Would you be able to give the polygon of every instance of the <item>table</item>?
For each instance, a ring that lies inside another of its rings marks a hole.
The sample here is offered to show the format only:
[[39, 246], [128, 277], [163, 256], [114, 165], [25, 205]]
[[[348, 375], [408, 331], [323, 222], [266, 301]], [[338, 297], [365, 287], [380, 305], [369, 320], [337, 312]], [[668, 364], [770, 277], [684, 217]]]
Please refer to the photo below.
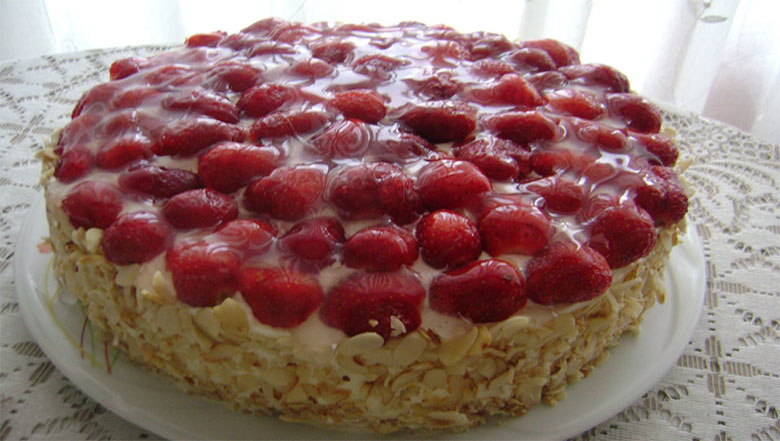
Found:
[[[777, 439], [780, 435], [780, 266], [780, 146], [764, 142], [728, 126], [691, 114], [666, 112], [666, 124], [677, 130], [682, 154], [696, 159], [685, 175], [698, 192], [691, 202], [689, 218], [701, 239], [707, 264], [707, 291], [702, 313], [687, 349], [664, 379], [628, 408], [610, 420], [574, 438], [578, 440], [623, 440], [632, 439], [677, 440]], [[87, 397], [58, 372], [31, 337], [18, 311], [12, 270], [13, 248], [19, 227], [32, 201], [41, 191], [38, 185], [39, 164], [34, 155], [49, 132], [65, 123], [72, 108], [84, 88], [103, 80], [111, 60], [134, 55], [148, 55], [164, 49], [158, 45], [90, 51], [0, 62], [0, 270], [0, 439], [149, 439], [157, 436], [126, 422]]]

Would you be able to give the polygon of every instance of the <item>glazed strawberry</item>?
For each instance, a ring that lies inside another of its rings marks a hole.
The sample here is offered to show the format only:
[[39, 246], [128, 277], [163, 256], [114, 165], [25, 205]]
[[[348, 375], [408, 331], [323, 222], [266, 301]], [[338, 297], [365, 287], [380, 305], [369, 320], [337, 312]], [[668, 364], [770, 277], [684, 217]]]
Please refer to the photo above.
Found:
[[103, 135], [109, 138], [125, 136], [133, 136], [142, 135], [150, 138], [157, 139], [160, 132], [164, 129], [165, 121], [154, 117], [147, 113], [141, 111], [128, 109], [123, 111], [115, 112], [109, 117], [99, 123], [96, 128], [96, 134]]
[[646, 134], [630, 132], [630, 136], [636, 139], [645, 149], [652, 156], [648, 159], [651, 164], [670, 167], [675, 164], [679, 155], [679, 151], [673, 141], [665, 135], [659, 134]]
[[410, 223], [418, 219], [422, 210], [422, 204], [420, 195], [415, 186], [414, 182], [406, 174], [397, 169], [382, 178], [378, 184], [376, 196], [376, 200], [383, 213], [388, 214], [396, 224], [403, 225]]
[[606, 95], [606, 100], [611, 112], [616, 115], [621, 116], [626, 122], [629, 128], [644, 133], [658, 133], [660, 129], [662, 121], [661, 115], [658, 109], [645, 99], [637, 95], [629, 93], [614, 93]]
[[230, 248], [241, 252], [244, 258], [247, 258], [263, 254], [269, 250], [273, 242], [276, 231], [275, 227], [267, 222], [257, 219], [235, 219], [220, 226], [218, 230], [207, 237], [207, 241], [211, 240], [218, 242], [227, 244]]
[[583, 120], [578, 118], [573, 118], [566, 120], [571, 124], [573, 133], [579, 138], [594, 144], [611, 152], [623, 152], [628, 143], [628, 139], [623, 131], [612, 127], [600, 124], [596, 122]]
[[558, 213], [569, 214], [576, 213], [583, 204], [584, 198], [582, 187], [569, 179], [556, 176], [546, 178], [534, 181], [526, 186], [527, 189], [540, 195], [544, 200], [545, 208]]
[[354, 72], [379, 80], [386, 80], [391, 78], [394, 71], [408, 62], [400, 59], [380, 54], [375, 54], [362, 57], [353, 63], [352, 68]]
[[220, 31], [208, 33], [195, 34], [189, 37], [185, 41], [185, 45], [188, 47], [216, 47], [217, 45], [223, 38], [227, 36], [227, 33]]
[[483, 210], [478, 223], [483, 249], [492, 256], [510, 253], [516, 253], [532, 255], [541, 250], [549, 241], [552, 236], [553, 228], [547, 216], [540, 210], [529, 203], [510, 202], [506, 203], [491, 201], [492, 205], [498, 205]]
[[470, 47], [471, 59], [480, 59], [488, 57], [493, 57], [508, 51], [512, 49], [514, 46], [505, 36], [498, 34], [486, 33], [471, 43]]
[[213, 227], [236, 218], [238, 214], [238, 208], [235, 200], [228, 195], [207, 188], [190, 190], [180, 193], [170, 198], [162, 208], [162, 213], [171, 225], [178, 229], [208, 228]]
[[549, 102], [552, 108], [562, 113], [566, 113], [577, 117], [592, 120], [597, 119], [606, 114], [606, 107], [595, 94], [586, 91], [572, 90], [566, 89], [553, 92], [545, 95]]
[[603, 256], [588, 246], [564, 239], [551, 244], [540, 253], [529, 261], [525, 269], [527, 286], [526, 290], [528, 298], [537, 303], [547, 305], [587, 301], [600, 295], [608, 289], [612, 281], [612, 273], [608, 264]]
[[118, 181], [120, 188], [126, 191], [135, 192], [147, 196], [158, 198], [169, 198], [177, 194], [200, 187], [200, 182], [197, 175], [189, 171], [178, 169], [172, 169], [150, 165], [146, 165], [133, 168], [119, 176]]
[[296, 224], [281, 237], [279, 241], [280, 249], [300, 258], [313, 262], [331, 264], [338, 246], [345, 241], [345, 233], [343, 228], [336, 218], [320, 218], [306, 219]]
[[182, 156], [191, 156], [218, 142], [225, 141], [243, 141], [247, 135], [240, 126], [224, 123], [210, 118], [195, 118], [181, 119], [166, 127], [161, 136], [160, 143], [156, 145], [155, 153], [159, 155]]
[[101, 103], [107, 105], [111, 100], [119, 89], [118, 83], [104, 83], [96, 86], [84, 93], [77, 103], [71, 115], [72, 120], [76, 118], [89, 109], [92, 104]]
[[399, 118], [402, 123], [413, 132], [432, 143], [437, 143], [462, 140], [476, 128], [476, 112], [474, 108], [460, 101], [453, 101], [449, 102], [434, 102], [419, 104], [405, 111]]
[[211, 70], [209, 74], [210, 78], [203, 85], [213, 90], [224, 91], [228, 89], [234, 92], [242, 93], [248, 89], [255, 85], [260, 76], [261, 71], [245, 62], [225, 61], [216, 64]]
[[176, 291], [176, 297], [185, 304], [196, 307], [210, 307], [218, 305], [226, 298], [232, 296], [238, 288], [238, 282], [241, 260], [240, 254], [225, 244], [202, 241], [193, 242], [179, 242], [166, 253], [166, 268], [171, 272], [173, 284]]
[[384, 273], [363, 273], [359, 272], [342, 281], [327, 293], [319, 312], [320, 317], [325, 324], [340, 329], [350, 336], [366, 332], [376, 332], [386, 340], [392, 337], [399, 337], [417, 329], [421, 323], [420, 309], [425, 297], [425, 289], [415, 277], [406, 272]]
[[269, 176], [258, 179], [248, 186], [244, 194], [244, 205], [248, 210], [259, 213], [266, 213], [274, 218], [293, 221], [303, 217], [313, 206], [323, 192], [325, 176], [321, 169], [316, 166], [277, 167]]
[[186, 93], [174, 94], [169, 96], [162, 101], [162, 107], [167, 109], [187, 111], [191, 113], [201, 114], [226, 123], [235, 123], [239, 121], [240, 109], [227, 98], [218, 94], [204, 90], [195, 89]]
[[464, 86], [463, 83], [454, 78], [451, 73], [444, 71], [439, 71], [432, 76], [419, 80], [411, 78], [403, 80], [415, 93], [428, 100], [442, 100], [450, 98], [462, 90]]
[[644, 176], [644, 185], [637, 186], [634, 201], [651, 215], [656, 225], [663, 226], [670, 226], [682, 220], [688, 210], [688, 199], [682, 186], [674, 170], [668, 167], [658, 166], [651, 166]]
[[521, 144], [525, 144], [536, 141], [543, 140], [551, 140], [559, 136], [560, 130], [555, 122], [540, 113], [536, 111], [510, 111], [487, 117], [484, 121], [485, 125], [498, 136], [515, 142]]
[[62, 202], [62, 209], [68, 216], [74, 227], [88, 229], [94, 227], [104, 229], [113, 223], [122, 210], [122, 197], [117, 188], [110, 184], [99, 181], [87, 181], [77, 185], [69, 190]]
[[295, 98], [295, 92], [290, 87], [278, 84], [263, 84], [244, 91], [236, 105], [248, 115], [254, 117], [261, 117], [279, 108], [282, 104]]
[[492, 78], [498, 78], [506, 74], [515, 74], [516, 72], [512, 65], [502, 60], [490, 59], [482, 59], [472, 65], [472, 70], [479, 75]]
[[386, 112], [386, 106], [381, 95], [372, 90], [359, 89], [336, 93], [330, 103], [334, 107], [338, 109], [346, 118], [358, 119], [371, 124], [375, 124], [385, 116]]
[[468, 203], [472, 197], [490, 190], [492, 186], [490, 181], [472, 162], [444, 159], [431, 162], [421, 169], [417, 181], [417, 187], [424, 207], [430, 210], [441, 208], [458, 208]]
[[556, 69], [556, 65], [555, 62], [546, 51], [536, 48], [527, 47], [527, 48], [518, 49], [510, 54], [507, 59], [515, 65], [519, 70], [530, 72], [541, 72], [552, 71]]
[[560, 150], [555, 150], [549, 151], [540, 149], [533, 152], [531, 155], [530, 161], [533, 171], [541, 176], [549, 176], [564, 173], [568, 171], [580, 172], [596, 161], [596, 157], [587, 153], [581, 153], [572, 151]]
[[379, 126], [374, 131], [374, 135], [369, 148], [368, 156], [372, 156], [380, 160], [397, 163], [412, 159], [418, 159], [421, 157], [426, 157], [435, 151], [435, 147], [423, 138], [413, 134], [401, 131], [396, 128], [383, 126]]
[[256, 141], [262, 138], [273, 137], [285, 137], [308, 133], [318, 130], [325, 126], [328, 122], [328, 118], [327, 114], [317, 111], [303, 111], [299, 112], [279, 112], [268, 115], [256, 121], [252, 126], [250, 130], [252, 140]]
[[525, 175], [531, 171], [530, 160], [530, 152], [525, 148], [511, 141], [489, 136], [485, 136], [465, 144], [453, 147], [452, 151], [456, 158], [474, 163], [490, 180], [503, 181]]
[[507, 319], [526, 305], [527, 301], [523, 276], [510, 264], [496, 259], [490, 259], [470, 263], [440, 275], [431, 284], [429, 296], [431, 309], [449, 315], [466, 318], [475, 323], [484, 323], [495, 322]]
[[353, 219], [368, 219], [378, 217], [384, 214], [389, 214], [398, 224], [405, 224], [416, 220], [421, 209], [420, 197], [409, 177], [404, 174], [401, 168], [394, 164], [381, 163], [359, 164], [337, 168], [331, 174], [328, 181], [327, 198], [332, 204], [341, 210], [346, 217]]
[[116, 169], [138, 160], [148, 158], [152, 155], [152, 151], [154, 144], [150, 139], [142, 135], [135, 136], [124, 136], [113, 140], [101, 147], [96, 156], [96, 162], [99, 167], [106, 169]]
[[628, 201], [622, 205], [606, 210], [595, 219], [590, 230], [590, 238], [586, 244], [605, 257], [611, 268], [615, 269], [623, 267], [650, 253], [656, 242], [656, 235], [653, 220], [645, 210]]
[[113, 62], [109, 71], [111, 80], [117, 80], [125, 78], [139, 71], [148, 67], [152, 64], [150, 60], [146, 58], [132, 57], [128, 58], [122, 59]]
[[405, 230], [394, 226], [376, 226], [362, 229], [349, 238], [343, 246], [343, 261], [346, 266], [369, 271], [395, 271], [404, 266], [411, 266], [418, 259], [418, 244], [413, 235]]
[[311, 59], [298, 61], [290, 66], [290, 71], [295, 74], [300, 76], [312, 78], [322, 78], [328, 76], [333, 73], [334, 69], [331, 65], [324, 61], [315, 58]]
[[286, 23], [286, 21], [276, 17], [269, 17], [258, 21], [252, 24], [241, 30], [241, 33], [254, 34], [260, 36], [266, 36], [270, 34], [273, 30]]
[[620, 93], [629, 92], [630, 88], [628, 79], [621, 73], [609, 66], [598, 64], [585, 64], [581, 65], [576, 65], [564, 66], [559, 71], [564, 74], [574, 83], [589, 85], [595, 84], [607, 87], [609, 91]]
[[144, 79], [146, 84], [158, 86], [159, 85], [183, 85], [193, 78], [195, 74], [191, 69], [191, 68], [180, 65], [163, 65], [165, 66], [155, 67], [144, 74]]
[[[267, 175], [272, 172], [281, 155], [277, 148], [269, 146], [261, 146], [227, 141], [216, 144], [198, 159], [198, 174], [205, 186], [210, 187], [224, 193], [233, 193], [250, 182], [255, 177]], [[229, 169], [229, 173], [224, 172]]]
[[166, 249], [173, 237], [173, 231], [167, 223], [152, 212], [132, 212], [121, 215], [105, 230], [101, 240], [101, 245], [106, 259], [118, 265], [127, 265], [146, 262], [152, 259]]
[[146, 100], [160, 94], [160, 91], [154, 88], [148, 87], [136, 87], [119, 92], [110, 100], [108, 106], [112, 109], [137, 108]]
[[520, 76], [514, 73], [503, 75], [503, 76], [494, 83], [483, 86], [476, 86], [469, 89], [469, 97], [478, 102], [489, 105], [513, 104], [519, 106], [534, 107], [542, 104], [543, 100], [534, 86], [529, 83]]
[[434, 268], [456, 267], [476, 259], [480, 256], [482, 249], [478, 228], [466, 217], [451, 210], [437, 210], [424, 216], [416, 226], [416, 235], [423, 260]]
[[241, 270], [240, 277], [240, 290], [244, 299], [249, 305], [256, 319], [262, 323], [277, 328], [292, 328], [296, 327], [306, 320], [321, 304], [323, 295], [322, 289], [315, 278], [307, 274], [292, 269], [280, 268], [264, 268], [248, 267]]
[[256, 57], [263, 56], [294, 55], [297, 53], [295, 47], [291, 44], [280, 42], [260, 41], [252, 39], [249, 39], [242, 44], [251, 47], [249, 54], [250, 57]]
[[313, 57], [321, 59], [332, 64], [341, 64], [347, 62], [352, 56], [355, 46], [354, 44], [348, 41], [337, 39], [332, 40], [318, 41], [311, 43], [310, 47]]
[[67, 149], [57, 161], [54, 172], [54, 176], [62, 182], [71, 182], [87, 174], [92, 168], [94, 161], [93, 155], [89, 149], [81, 145], [77, 145]]
[[334, 123], [330, 126], [322, 133], [314, 137], [307, 149], [327, 158], [354, 158], [361, 157], [364, 152], [368, 149], [371, 138], [371, 131], [365, 123], [359, 120], [346, 119]]
[[525, 75], [524, 78], [538, 90], [542, 91], [550, 89], [559, 89], [564, 87], [567, 82], [566, 76], [556, 71], [547, 71], [534, 74]]
[[519, 46], [522, 48], [534, 48], [544, 50], [552, 58], [558, 68], [559, 67], [574, 64], [579, 64], [579, 55], [573, 48], [558, 41], [550, 39], [543, 39], [520, 42]]
[[442, 66], [457, 66], [457, 60], [463, 60], [470, 57], [470, 53], [465, 47], [458, 43], [453, 41], [444, 41], [442, 42], [438, 42], [432, 45], [426, 45], [421, 47], [421, 51], [429, 56], [432, 64]]

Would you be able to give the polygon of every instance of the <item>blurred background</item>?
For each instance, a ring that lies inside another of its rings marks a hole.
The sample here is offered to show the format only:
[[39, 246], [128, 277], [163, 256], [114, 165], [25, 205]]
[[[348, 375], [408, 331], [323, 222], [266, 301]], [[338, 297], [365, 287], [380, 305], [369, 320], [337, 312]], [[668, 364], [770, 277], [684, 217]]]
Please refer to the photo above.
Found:
[[272, 16], [303, 22], [325, 21], [394, 23], [411, 20], [434, 24], [447, 24], [463, 32], [482, 30], [501, 33], [512, 39], [556, 38], [573, 46], [580, 51], [582, 61], [609, 64], [627, 74], [634, 90], [669, 108], [696, 113], [727, 123], [767, 141], [780, 144], [780, 25], [780, 0], [490, 0], [468, 1], [396, 0], [379, 2], [360, 0], [143, 0], [124, 1], [70, 0], [0, 0], [0, 83], [3, 60], [110, 47], [155, 44], [177, 44], [193, 33], [221, 30], [235, 32], [261, 18]]

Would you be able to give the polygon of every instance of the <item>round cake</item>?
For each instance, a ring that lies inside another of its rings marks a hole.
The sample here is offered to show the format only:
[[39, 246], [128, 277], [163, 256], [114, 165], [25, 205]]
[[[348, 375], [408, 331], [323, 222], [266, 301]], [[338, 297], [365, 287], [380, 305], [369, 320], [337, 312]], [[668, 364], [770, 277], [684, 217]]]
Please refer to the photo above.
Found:
[[437, 428], [464, 429], [495, 415], [520, 415], [541, 401], [551, 404], [563, 398], [566, 384], [587, 376], [626, 330], [636, 330], [644, 312], [664, 296], [663, 277], [668, 256], [684, 223], [688, 200], [674, 168], [679, 152], [670, 137], [661, 133], [661, 114], [650, 102], [631, 92], [627, 78], [610, 66], [580, 63], [577, 51], [555, 40], [513, 42], [495, 33], [460, 33], [448, 27], [408, 22], [392, 26], [317, 23], [310, 25], [266, 18], [233, 35], [220, 32], [190, 36], [183, 47], [149, 57], [121, 59], [111, 64], [109, 81], [86, 91], [72, 112], [72, 119], [43, 150], [43, 181], [56, 274], [84, 305], [87, 317], [115, 345], [143, 367], [168, 375], [189, 392], [216, 398], [240, 411], [277, 415], [282, 419], [379, 432]]

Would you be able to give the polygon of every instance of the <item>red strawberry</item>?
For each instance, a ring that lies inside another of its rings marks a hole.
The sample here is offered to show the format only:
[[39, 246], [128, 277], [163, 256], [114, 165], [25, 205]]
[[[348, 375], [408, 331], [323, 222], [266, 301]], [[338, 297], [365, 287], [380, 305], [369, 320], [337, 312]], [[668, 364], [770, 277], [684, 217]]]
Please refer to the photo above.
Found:
[[215, 31], [217, 32], [207, 33], [195, 34], [189, 37], [185, 41], [185, 45], [188, 47], [216, 47], [219, 42], [228, 34], [221, 31]]
[[483, 59], [474, 63], [471, 67], [473, 71], [479, 75], [487, 77], [496, 78], [500, 77], [506, 74], [514, 74], [518, 72], [508, 63], [502, 60], [490, 59]]
[[519, 45], [522, 48], [534, 48], [544, 50], [552, 58], [558, 68], [559, 67], [574, 64], [579, 64], [579, 55], [573, 48], [558, 41], [550, 39], [543, 39], [539, 40], [522, 41]]
[[240, 111], [228, 98], [215, 93], [200, 89], [194, 89], [188, 92], [170, 95], [162, 101], [162, 107], [167, 109], [187, 111], [207, 116], [228, 123], [238, 123]]
[[290, 269], [276, 268], [263, 268], [247, 267], [242, 270], [240, 276], [240, 290], [244, 299], [249, 305], [254, 315], [260, 322], [273, 327], [282, 328], [293, 328], [304, 322], [321, 304], [323, 295], [322, 289], [315, 278], [307, 274]]
[[543, 104], [543, 100], [537, 91], [535, 87], [520, 76], [514, 73], [503, 75], [503, 76], [495, 82], [482, 86], [476, 86], [469, 89], [469, 97], [480, 103], [491, 105], [512, 104], [520, 106], [534, 107]]
[[440, 275], [431, 284], [429, 297], [431, 309], [453, 316], [467, 318], [475, 323], [495, 322], [507, 319], [526, 305], [527, 301], [523, 276], [510, 264], [494, 258], [470, 263]]
[[233, 193], [251, 181], [254, 177], [268, 175], [272, 171], [281, 155], [277, 148], [269, 146], [261, 146], [227, 141], [219, 143], [209, 150], [198, 159], [198, 174], [205, 185], [225, 193]]
[[410, 223], [417, 220], [422, 210], [422, 205], [420, 196], [413, 181], [405, 174], [399, 170], [394, 170], [393, 172], [386, 175], [379, 181], [376, 196], [379, 206], [384, 213], [390, 216], [395, 223], [402, 225]]
[[477, 38], [470, 46], [471, 59], [479, 59], [496, 56], [510, 50], [515, 46], [503, 35], [490, 33], [486, 33]]
[[303, 259], [310, 261], [329, 264], [333, 261], [333, 256], [338, 246], [345, 241], [345, 232], [338, 220], [334, 218], [315, 218], [304, 220], [296, 224], [279, 239], [279, 248]]
[[423, 98], [429, 100], [442, 100], [450, 98], [462, 90], [464, 86], [463, 83], [454, 78], [451, 73], [444, 71], [440, 71], [433, 75], [422, 80], [410, 79], [402, 80], [417, 94]]
[[547, 71], [534, 74], [530, 74], [524, 75], [524, 78], [538, 90], [542, 91], [550, 89], [561, 89], [567, 82], [566, 76], [556, 71]]
[[120, 188], [126, 191], [131, 191], [158, 198], [169, 198], [177, 194], [200, 187], [198, 176], [188, 171], [179, 169], [171, 169], [150, 165], [133, 168], [119, 176], [118, 181]]
[[113, 115], [104, 119], [94, 128], [95, 134], [104, 135], [109, 138], [120, 137], [126, 135], [134, 136], [140, 134], [151, 138], [156, 139], [166, 123], [164, 120], [153, 117], [144, 112], [133, 110], [126, 110], [113, 113]]
[[476, 110], [470, 106], [460, 101], [420, 103], [405, 111], [399, 118], [405, 126], [418, 135], [433, 143], [437, 143], [462, 140], [476, 128]]
[[243, 93], [236, 105], [248, 115], [254, 117], [259, 117], [264, 116], [280, 107], [286, 102], [295, 99], [295, 91], [290, 87], [278, 84], [263, 84], [249, 88]]
[[396, 164], [381, 163], [360, 164], [338, 168], [332, 173], [328, 181], [327, 198], [332, 204], [344, 211], [345, 216], [354, 219], [366, 219], [378, 217], [384, 214], [388, 214], [400, 224], [409, 223], [416, 219], [420, 210], [420, 198], [411, 181]]
[[584, 200], [584, 196], [582, 188], [573, 181], [557, 176], [552, 176], [547, 178], [534, 181], [526, 186], [527, 189], [536, 193], [543, 197], [547, 209], [558, 213], [569, 214], [576, 213], [582, 205]]
[[607, 103], [611, 112], [623, 118], [626, 122], [628, 127], [639, 132], [648, 133], [658, 133], [661, 127], [662, 121], [662, 117], [658, 109], [647, 100], [637, 95], [629, 93], [612, 93], [606, 95]]
[[425, 289], [415, 277], [406, 272], [386, 273], [365, 273], [359, 272], [342, 281], [327, 293], [319, 313], [322, 320], [325, 324], [342, 330], [350, 336], [366, 332], [376, 332], [386, 340], [390, 338], [404, 335], [417, 329], [421, 322], [420, 309], [425, 297]]
[[572, 126], [573, 132], [579, 138], [597, 145], [611, 152], [623, 152], [629, 141], [623, 131], [615, 128], [590, 121], [583, 120], [578, 118], [572, 118], [567, 120]]
[[629, 82], [626, 76], [609, 66], [597, 64], [584, 64], [582, 65], [573, 65], [562, 67], [559, 71], [564, 74], [574, 83], [589, 85], [596, 84], [606, 86], [609, 91], [620, 93], [629, 92], [630, 89]]
[[374, 131], [374, 135], [367, 156], [373, 156], [380, 160], [399, 163], [410, 159], [415, 160], [421, 157], [425, 157], [435, 151], [435, 148], [426, 140], [416, 135], [401, 131], [396, 128], [381, 126]]
[[651, 166], [644, 176], [644, 184], [636, 188], [635, 202], [650, 214], [657, 226], [670, 226], [682, 220], [688, 210], [688, 199], [682, 186], [674, 170], [668, 167], [658, 166]]
[[[120, 90], [120, 86], [116, 83], [104, 83], [96, 86], [84, 93], [77, 103], [71, 115], [72, 119], [75, 119], [88, 110], [94, 104], [100, 103], [106, 105], [111, 101], [117, 91]], [[104, 108], [103, 106], [99, 106], [102, 112]]]
[[325, 131], [312, 139], [308, 149], [328, 158], [359, 158], [368, 148], [371, 138], [371, 131], [365, 123], [359, 120], [354, 120], [346, 119], [334, 123], [328, 127]]
[[109, 102], [109, 108], [113, 109], [134, 108], [138, 107], [147, 99], [159, 95], [160, 91], [150, 87], [137, 87], [118, 92]]
[[178, 120], [164, 129], [160, 139], [160, 143], [156, 145], [156, 154], [160, 155], [183, 156], [191, 156], [220, 141], [243, 141], [246, 136], [243, 128], [239, 126], [225, 123], [209, 118], [192, 118]]
[[467, 217], [449, 210], [437, 210], [424, 216], [416, 226], [416, 237], [419, 243], [423, 260], [434, 268], [454, 267], [459, 266], [476, 259], [480, 256], [482, 250], [479, 232], [477, 228]]
[[235, 219], [220, 226], [218, 230], [207, 237], [215, 242], [219, 242], [227, 244], [231, 249], [240, 250], [245, 258], [263, 254], [270, 249], [276, 233], [275, 227], [268, 223], [258, 219]]
[[674, 141], [662, 134], [644, 134], [633, 132], [629, 132], [630, 136], [638, 140], [639, 142], [651, 156], [648, 161], [652, 164], [670, 167], [676, 163], [679, 153]]
[[270, 175], [254, 181], [246, 190], [244, 194], [244, 205], [248, 210], [259, 213], [267, 213], [274, 218], [293, 221], [303, 217], [312, 207], [323, 192], [325, 176], [321, 169], [316, 166], [295, 166], [293, 167], [281, 167], [274, 170]]
[[347, 62], [352, 56], [355, 46], [354, 44], [348, 41], [336, 39], [332, 39], [328, 40], [311, 42], [310, 48], [313, 56], [332, 64], [339, 64]]
[[528, 47], [516, 50], [509, 55], [507, 60], [515, 64], [519, 70], [536, 73], [539, 72], [553, 71], [556, 69], [556, 65], [554, 61], [547, 52], [541, 49]]
[[210, 79], [203, 83], [213, 90], [223, 91], [227, 89], [236, 92], [242, 93], [254, 85], [260, 76], [261, 71], [247, 63], [232, 61], [224, 61], [216, 64], [210, 71]]
[[337, 109], [347, 118], [358, 119], [371, 124], [375, 124], [385, 116], [386, 112], [386, 106], [383, 98], [376, 91], [363, 89], [355, 89], [336, 93], [330, 104]]
[[394, 226], [376, 226], [362, 229], [349, 238], [344, 245], [343, 252], [343, 260], [345, 265], [352, 268], [365, 269], [369, 271], [394, 271], [400, 269], [403, 265], [410, 266], [418, 259], [418, 247], [417, 242], [412, 234], [405, 230]]
[[69, 190], [62, 202], [62, 209], [68, 216], [73, 226], [77, 228], [82, 227], [86, 229], [94, 227], [104, 229], [113, 223], [122, 210], [122, 197], [117, 188], [110, 184], [100, 181], [87, 181], [77, 185]]
[[273, 30], [287, 23], [285, 20], [279, 18], [273, 17], [268, 17], [270, 18], [265, 18], [254, 23], [241, 30], [241, 34], [254, 34], [260, 36], [266, 36], [270, 34]]
[[472, 162], [444, 159], [428, 163], [420, 172], [417, 182], [417, 187], [424, 207], [430, 210], [441, 208], [458, 208], [466, 204], [475, 195], [491, 190], [492, 186], [490, 181]]
[[552, 151], [539, 149], [534, 151], [531, 155], [530, 161], [533, 171], [542, 176], [550, 176], [556, 174], [561, 174], [567, 171], [571, 171], [580, 172], [596, 161], [596, 157], [590, 154], [561, 150]]
[[530, 154], [527, 149], [510, 141], [490, 136], [486, 136], [472, 141], [464, 145], [454, 146], [452, 151], [456, 158], [474, 163], [488, 178], [498, 181], [503, 181], [525, 175], [531, 171]]
[[255, 39], [249, 39], [244, 44], [251, 47], [249, 54], [250, 58], [268, 55], [274, 56], [283, 55], [296, 55], [297, 52], [294, 46], [290, 44], [281, 42], [263, 41], [253, 40]]
[[546, 96], [552, 108], [559, 112], [566, 113], [578, 117], [590, 120], [598, 119], [606, 113], [606, 107], [595, 94], [585, 91], [565, 89], [546, 94]]
[[211, 307], [220, 304], [224, 299], [233, 295], [238, 288], [238, 282], [241, 260], [240, 254], [227, 245], [219, 243], [210, 243], [205, 240], [195, 242], [179, 242], [166, 253], [166, 268], [171, 271], [173, 284], [176, 291], [176, 297], [185, 304], [196, 307]]
[[484, 121], [486, 127], [498, 135], [499, 137], [511, 140], [520, 144], [525, 144], [540, 140], [552, 140], [560, 135], [560, 129], [554, 121], [536, 111], [510, 111], [487, 117]]
[[623, 267], [650, 253], [656, 242], [656, 235], [653, 220], [645, 210], [628, 201], [622, 205], [606, 210], [595, 219], [590, 230], [590, 238], [587, 245], [594, 249], [604, 256], [610, 267], [614, 269]]
[[86, 147], [82, 145], [76, 145], [67, 149], [57, 161], [54, 172], [54, 176], [62, 182], [69, 183], [87, 174], [93, 166], [94, 159], [90, 150]]
[[553, 242], [538, 255], [531, 259], [525, 268], [528, 298], [537, 303], [545, 305], [586, 301], [599, 296], [608, 289], [612, 281], [612, 272], [603, 256], [588, 246], [568, 240]]
[[238, 216], [238, 208], [234, 199], [228, 195], [207, 188], [189, 190], [178, 194], [170, 198], [162, 208], [162, 212], [167, 220], [178, 229], [209, 228], [234, 219]]
[[142, 135], [124, 136], [114, 140], [101, 147], [96, 157], [96, 162], [101, 168], [108, 169], [117, 169], [129, 163], [142, 159], [149, 158], [152, 154], [152, 150], [154, 143], [148, 138]]
[[104, 254], [107, 260], [119, 265], [126, 265], [147, 262], [165, 250], [172, 239], [174, 233], [165, 221], [159, 218], [156, 213], [146, 212], [131, 212], [119, 216], [104, 232], [101, 243]]
[[144, 75], [145, 83], [151, 85], [166, 85], [170, 84], [175, 85], [182, 85], [191, 79], [195, 74], [189, 67], [178, 65], [166, 65], [164, 66], [156, 67]]
[[290, 67], [290, 71], [295, 74], [306, 77], [315, 78], [322, 78], [330, 75], [334, 70], [333, 66], [332, 66], [326, 62], [319, 59], [314, 58], [312, 59], [303, 60], [293, 63]]
[[373, 55], [367, 55], [355, 61], [352, 66], [354, 72], [371, 77], [375, 79], [384, 80], [390, 79], [394, 71], [401, 66], [409, 62], [381, 54], [375, 54]]
[[510, 253], [516, 253], [532, 255], [541, 250], [549, 241], [554, 231], [549, 219], [543, 212], [536, 207], [527, 203], [510, 202], [506, 203], [491, 201], [491, 205], [498, 205], [484, 209], [479, 219], [479, 228], [483, 249], [492, 256]]
[[279, 112], [268, 115], [256, 121], [252, 126], [250, 130], [252, 140], [256, 141], [261, 138], [272, 137], [287, 137], [312, 132], [320, 129], [328, 123], [328, 116], [324, 112], [316, 111], [302, 111], [300, 112]]
[[131, 57], [129, 58], [121, 59], [113, 62], [109, 70], [111, 80], [117, 80], [125, 78], [135, 73], [152, 65], [152, 61], [146, 58]]
[[470, 53], [465, 47], [454, 41], [445, 41], [430, 45], [422, 46], [421, 50], [432, 58], [431, 63], [435, 65], [450, 65], [454, 67], [455, 63], [446, 59], [459, 60], [463, 60], [470, 57]]

